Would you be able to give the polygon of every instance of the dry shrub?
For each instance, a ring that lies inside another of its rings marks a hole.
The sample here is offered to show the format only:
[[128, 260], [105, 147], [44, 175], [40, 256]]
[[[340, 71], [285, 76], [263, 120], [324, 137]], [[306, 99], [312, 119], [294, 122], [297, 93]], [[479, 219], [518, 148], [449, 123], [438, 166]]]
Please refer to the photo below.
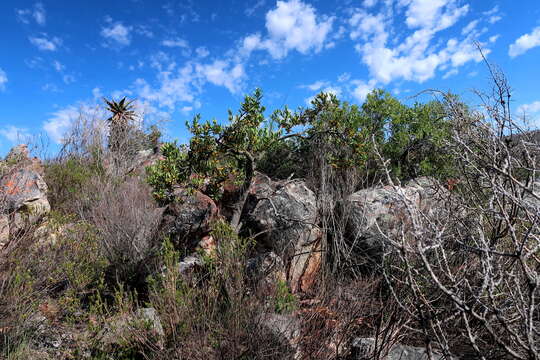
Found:
[[474, 112], [450, 95], [443, 98], [448, 117], [454, 121], [454, 132], [446, 147], [454, 159], [458, 170], [456, 185], [446, 196], [438, 211], [428, 213], [412, 206], [403, 197], [403, 203], [411, 220], [412, 229], [395, 236], [385, 236], [389, 251], [386, 256], [385, 278], [402, 310], [411, 315], [411, 327], [417, 333], [416, 340], [426, 346], [430, 352], [439, 351], [448, 356], [459, 356], [469, 353], [477, 359], [540, 359], [540, 196], [538, 192], [538, 170], [540, 146], [534, 137], [535, 133], [526, 132], [512, 116], [510, 109], [510, 89], [503, 75], [490, 66], [495, 87], [490, 95], [479, 93], [483, 106], [483, 112]]
[[95, 226], [101, 245], [101, 250], [111, 266], [109, 270], [114, 280], [134, 285], [141, 284], [152, 269], [152, 259], [160, 240], [158, 229], [163, 210], [158, 207], [151, 195], [151, 190], [137, 178], [131, 177], [120, 179], [105, 177], [93, 179], [85, 190], [89, 197], [81, 199], [81, 217]]
[[350, 279], [344, 282], [342, 278], [337, 278], [333, 276], [324, 280], [316, 298], [302, 301], [302, 308], [298, 312], [302, 322], [302, 335], [300, 341], [303, 359], [344, 359], [351, 354], [350, 345], [355, 338], [373, 338], [377, 339], [377, 344], [366, 359], [383, 359], [392, 346], [406, 335], [407, 315], [402, 312], [386, 292], [384, 281], [381, 276], [360, 276], [355, 279]]

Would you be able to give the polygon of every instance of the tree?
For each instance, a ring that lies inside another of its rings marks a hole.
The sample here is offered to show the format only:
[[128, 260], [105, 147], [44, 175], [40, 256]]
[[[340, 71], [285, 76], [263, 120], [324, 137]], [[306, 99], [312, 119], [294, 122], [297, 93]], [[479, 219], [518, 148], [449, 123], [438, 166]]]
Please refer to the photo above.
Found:
[[344, 158], [332, 158], [333, 166], [350, 166], [363, 158], [363, 146], [366, 141], [366, 133], [358, 130], [356, 118], [343, 116], [349, 111], [348, 105], [342, 106], [334, 95], [320, 93], [313, 101], [311, 107], [293, 112], [286, 107], [273, 113], [270, 119], [276, 126], [275, 130], [267, 126], [268, 122], [264, 116], [265, 109], [262, 105], [262, 90], [256, 89], [253, 94], [245, 97], [237, 114], [229, 111], [228, 124], [223, 126], [215, 120], [201, 123], [199, 115], [187, 126], [192, 135], [188, 149], [185, 153], [175, 150], [173, 145], [164, 146], [165, 159], [149, 169], [149, 183], [154, 186], [156, 196], [162, 201], [170, 201], [172, 186], [177, 182], [193, 188], [202, 189], [202, 179], [206, 180], [203, 191], [215, 198], [219, 197], [223, 184], [232, 178], [239, 184], [237, 195], [230, 206], [232, 213], [231, 226], [237, 231], [241, 229], [240, 219], [258, 163], [277, 144], [296, 138], [305, 141], [312, 141], [324, 136], [341, 145], [349, 147], [352, 151], [351, 156]]

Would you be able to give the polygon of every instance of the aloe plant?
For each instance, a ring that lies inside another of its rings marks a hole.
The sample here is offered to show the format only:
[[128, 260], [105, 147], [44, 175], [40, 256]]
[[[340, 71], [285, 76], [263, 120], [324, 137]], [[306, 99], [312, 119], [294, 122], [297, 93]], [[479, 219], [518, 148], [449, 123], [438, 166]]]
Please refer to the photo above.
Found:
[[119, 150], [121, 144], [126, 135], [127, 130], [130, 123], [135, 117], [135, 113], [133, 105], [133, 100], [129, 101], [127, 101], [125, 97], [118, 102], [112, 100], [110, 101], [104, 98], [104, 100], [107, 106], [107, 110], [113, 114], [108, 120], [110, 129], [109, 140], [109, 148], [113, 151]]

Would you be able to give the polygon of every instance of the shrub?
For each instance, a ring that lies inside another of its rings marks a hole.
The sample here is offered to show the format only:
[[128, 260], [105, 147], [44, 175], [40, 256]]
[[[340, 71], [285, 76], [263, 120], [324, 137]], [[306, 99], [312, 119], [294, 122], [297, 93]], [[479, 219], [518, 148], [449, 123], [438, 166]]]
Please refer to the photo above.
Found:
[[94, 179], [89, 188], [95, 195], [87, 205], [87, 209], [83, 214], [83, 218], [95, 226], [100, 245], [100, 250], [108, 260], [110, 266], [108, 273], [113, 283], [120, 282], [135, 286], [140, 286], [144, 283], [144, 279], [152, 269], [152, 260], [159, 241], [158, 227], [160, 222], [163, 210], [158, 208], [151, 195], [151, 190], [137, 178], [129, 177], [123, 180], [105, 179], [106, 180]]

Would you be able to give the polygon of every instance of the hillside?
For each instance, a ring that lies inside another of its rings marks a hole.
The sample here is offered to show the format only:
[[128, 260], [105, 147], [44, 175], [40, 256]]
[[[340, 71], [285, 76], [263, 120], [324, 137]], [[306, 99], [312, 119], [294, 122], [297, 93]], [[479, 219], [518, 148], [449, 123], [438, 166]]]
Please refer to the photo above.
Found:
[[449, 94], [430, 102], [405, 105], [381, 89], [371, 92], [362, 106], [349, 105], [330, 94], [319, 94], [308, 108], [280, 109], [266, 116], [260, 89], [247, 96], [225, 124], [196, 118], [188, 125], [192, 136], [188, 145], [161, 142], [159, 128], [141, 129], [130, 101], [106, 101], [110, 116], [107, 130], [86, 121], [66, 137], [62, 152], [52, 160], [31, 157], [28, 145], [17, 145], [0, 163], [0, 357], [7, 359], [206, 359], [540, 359], [540, 196], [538, 178], [538, 131], [522, 131], [500, 100], [482, 114]]

